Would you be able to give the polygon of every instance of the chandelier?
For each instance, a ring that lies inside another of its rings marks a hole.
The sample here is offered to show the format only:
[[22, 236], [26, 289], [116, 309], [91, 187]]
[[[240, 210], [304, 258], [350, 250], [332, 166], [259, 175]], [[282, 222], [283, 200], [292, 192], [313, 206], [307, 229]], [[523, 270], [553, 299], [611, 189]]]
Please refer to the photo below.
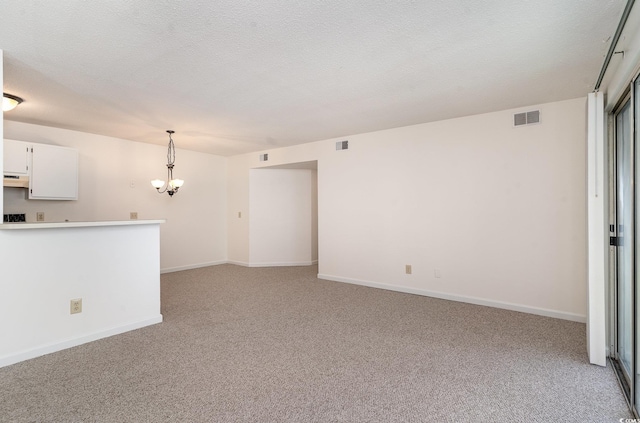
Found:
[[[155, 179], [151, 181], [152, 186], [161, 194], [166, 192], [172, 197], [179, 189], [184, 184], [184, 180], [180, 179], [173, 179], [173, 171], [175, 159], [175, 148], [172, 135], [176, 131], [170, 130], [165, 131], [169, 134], [169, 142], [167, 156], [167, 168], [168, 170], [166, 182], [159, 179]], [[164, 190], [160, 190], [164, 187]]]

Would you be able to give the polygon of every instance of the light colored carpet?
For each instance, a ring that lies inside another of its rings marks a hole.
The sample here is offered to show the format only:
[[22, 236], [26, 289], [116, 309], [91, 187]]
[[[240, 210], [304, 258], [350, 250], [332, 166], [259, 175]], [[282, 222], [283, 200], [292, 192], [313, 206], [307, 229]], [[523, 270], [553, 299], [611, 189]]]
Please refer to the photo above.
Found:
[[162, 275], [162, 303], [163, 323], [0, 369], [0, 422], [531, 422], [614, 422], [631, 417], [611, 369], [587, 364], [584, 324], [358, 286], [318, 280], [316, 267], [273, 268], [244, 268], [229, 264]]

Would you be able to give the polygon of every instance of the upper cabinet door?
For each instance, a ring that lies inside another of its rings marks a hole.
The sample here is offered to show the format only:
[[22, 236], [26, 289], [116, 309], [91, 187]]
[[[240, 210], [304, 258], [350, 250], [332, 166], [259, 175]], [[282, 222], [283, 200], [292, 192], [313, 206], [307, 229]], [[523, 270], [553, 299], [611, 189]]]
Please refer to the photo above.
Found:
[[3, 161], [3, 170], [5, 175], [28, 175], [28, 151], [29, 145], [25, 142], [5, 139], [3, 150], [4, 154]]
[[32, 144], [30, 187], [29, 194], [29, 199], [64, 200], [77, 200], [78, 196], [78, 153], [76, 149], [63, 147], [40, 144]]

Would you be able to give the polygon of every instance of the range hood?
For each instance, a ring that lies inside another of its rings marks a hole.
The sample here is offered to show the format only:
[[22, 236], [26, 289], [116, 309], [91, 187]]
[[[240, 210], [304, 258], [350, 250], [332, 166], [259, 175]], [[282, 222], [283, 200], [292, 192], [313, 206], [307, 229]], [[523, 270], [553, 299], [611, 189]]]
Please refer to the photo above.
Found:
[[29, 180], [28, 176], [18, 176], [4, 175], [3, 182], [3, 187], [22, 188], [29, 188]]

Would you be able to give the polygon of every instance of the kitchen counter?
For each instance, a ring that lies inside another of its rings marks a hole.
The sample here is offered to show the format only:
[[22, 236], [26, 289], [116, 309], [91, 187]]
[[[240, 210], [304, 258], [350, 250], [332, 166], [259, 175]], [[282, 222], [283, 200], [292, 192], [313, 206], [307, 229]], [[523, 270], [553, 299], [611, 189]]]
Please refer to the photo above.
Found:
[[[2, 339], [0, 343], [0, 367], [142, 327], [162, 322], [160, 303], [160, 226], [166, 220], [128, 220], [124, 221], [49, 222], [9, 223], [0, 224], [0, 267], [2, 271], [0, 286], [0, 316]], [[70, 314], [70, 301], [82, 299], [82, 312]]]
[[35, 229], [52, 229], [59, 228], [82, 227], [118, 226], [133, 225], [141, 225], [165, 223], [167, 220], [126, 220], [122, 221], [78, 221], [56, 222], [45, 222], [27, 223], [23, 222], [15, 223], [6, 223], [0, 224], [0, 230], [12, 230]]

